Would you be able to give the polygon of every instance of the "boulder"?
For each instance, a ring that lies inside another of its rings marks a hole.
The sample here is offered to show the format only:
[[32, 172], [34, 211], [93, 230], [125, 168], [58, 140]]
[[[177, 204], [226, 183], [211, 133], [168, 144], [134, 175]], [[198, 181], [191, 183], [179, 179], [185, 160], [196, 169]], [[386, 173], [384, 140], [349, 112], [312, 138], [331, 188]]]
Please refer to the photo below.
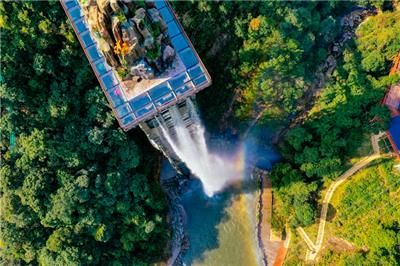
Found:
[[147, 49], [152, 49], [154, 44], [154, 39], [151, 34], [149, 30], [147, 29], [145, 25], [146, 12], [143, 8], [139, 8], [141, 9], [136, 10], [135, 15], [133, 19], [136, 25], [138, 30], [143, 37], [144, 39], [144, 45], [146, 48]]
[[158, 10], [155, 8], [150, 8], [152, 9], [148, 9], [147, 11], [149, 15], [151, 21], [154, 22], [160, 22], [161, 20], [160, 14]]
[[162, 54], [162, 58], [163, 62], [167, 65], [171, 65], [174, 60], [176, 54], [174, 49], [171, 46], [167, 45], [166, 45], [164, 49]]
[[154, 40], [153, 35], [152, 37], [149, 33], [149, 35], [147, 35], [144, 41], [144, 43], [143, 43], [145, 48], [148, 49], [154, 49]]
[[145, 3], [148, 8], [154, 8], [155, 6], [155, 5], [154, 1], [149, 0], [145, 0]]
[[110, 14], [110, 0], [97, 0], [97, 5], [99, 9], [100, 12], [104, 14]]
[[115, 14], [119, 14], [122, 13], [126, 15], [127, 15], [129, 11], [127, 7], [123, 2], [116, 0], [110, 0], [110, 6], [112, 10]]
[[136, 65], [131, 67], [130, 70], [131, 75], [141, 77], [145, 79], [150, 79], [154, 78], [154, 71], [147, 63], [147, 62], [142, 59]]
[[160, 23], [161, 29], [164, 32], [166, 32], [167, 28], [167, 26], [165, 22], [161, 17], [159, 11], [155, 8], [150, 8], [152, 9], [148, 9], [147, 11], [149, 15], [150, 19], [153, 23]]
[[118, 18], [116, 17], [118, 16], [112, 16], [111, 20], [112, 22], [112, 31], [115, 41], [121, 40], [122, 39], [120, 27], [120, 23]]
[[88, 9], [88, 13], [87, 17], [88, 17], [87, 21], [88, 25], [91, 29], [94, 29], [98, 27], [98, 10], [97, 6], [89, 6]]
[[137, 32], [136, 28], [131, 20], [127, 20], [126, 22], [122, 23], [121, 24], [120, 29], [121, 27], [122, 36], [122, 40], [127, 43], [130, 47], [134, 48], [135, 46], [139, 46], [141, 35]]

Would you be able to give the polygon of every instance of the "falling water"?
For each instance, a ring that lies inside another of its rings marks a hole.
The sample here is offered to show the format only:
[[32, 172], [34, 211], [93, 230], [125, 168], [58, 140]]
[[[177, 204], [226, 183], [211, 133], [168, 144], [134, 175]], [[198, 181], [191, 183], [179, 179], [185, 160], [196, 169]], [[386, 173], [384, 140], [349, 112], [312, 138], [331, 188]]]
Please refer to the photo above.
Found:
[[219, 191], [225, 186], [230, 183], [240, 180], [242, 177], [243, 164], [240, 160], [239, 156], [230, 157], [210, 152], [207, 146], [205, 135], [205, 131], [190, 99], [187, 99], [187, 103], [192, 112], [191, 113], [193, 125], [190, 126], [190, 130], [186, 126], [181, 114], [176, 106], [171, 107], [171, 117], [173, 121], [176, 134], [174, 136], [164, 123], [157, 119], [160, 125], [161, 132], [160, 137], [164, 137], [176, 155], [184, 162], [194, 175], [198, 177], [202, 182], [205, 193], [210, 196]]

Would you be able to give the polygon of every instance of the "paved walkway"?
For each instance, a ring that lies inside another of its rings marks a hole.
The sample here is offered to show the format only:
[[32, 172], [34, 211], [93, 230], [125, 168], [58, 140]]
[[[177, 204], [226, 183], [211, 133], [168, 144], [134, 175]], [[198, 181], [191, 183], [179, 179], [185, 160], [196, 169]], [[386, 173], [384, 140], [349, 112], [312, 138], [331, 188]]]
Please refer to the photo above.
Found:
[[258, 237], [259, 245], [263, 252], [264, 258], [264, 263], [267, 265], [273, 265], [279, 248], [282, 241], [277, 241], [271, 240], [271, 229], [272, 207], [272, 185], [271, 181], [268, 177], [268, 173], [259, 169], [255, 169], [253, 173], [257, 178], [260, 178], [262, 186], [259, 202], [260, 206], [259, 214], [260, 220], [258, 227]]
[[286, 230], [286, 239], [283, 241], [282, 241], [277, 253], [273, 266], [282, 266], [284, 262], [290, 242], [291, 238], [291, 230], [287, 225]]
[[296, 229], [300, 234], [300, 235], [307, 244], [309, 248], [306, 255], [306, 261], [315, 260], [315, 259], [322, 246], [324, 237], [325, 227], [329, 203], [332, 197], [334, 192], [347, 178], [351, 176], [358, 171], [366, 166], [373, 161], [381, 157], [379, 153], [376, 153], [372, 155], [365, 157], [360, 161], [354, 165], [331, 184], [323, 200], [318, 231], [317, 239], [315, 244], [313, 243], [305, 232], [303, 228], [300, 227]]

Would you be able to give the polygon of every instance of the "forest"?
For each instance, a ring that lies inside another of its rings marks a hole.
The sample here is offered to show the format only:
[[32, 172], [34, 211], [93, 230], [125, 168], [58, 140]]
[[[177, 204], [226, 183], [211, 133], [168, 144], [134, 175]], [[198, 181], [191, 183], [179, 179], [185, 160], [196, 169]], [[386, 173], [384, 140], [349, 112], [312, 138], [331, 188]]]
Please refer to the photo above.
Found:
[[[2, 45], [1, 63], [2, 83], [0, 89], [2, 101], [1, 108], [1, 124], [2, 154], [0, 188], [0, 264], [10, 265], [16, 263], [35, 265], [147, 265], [164, 258], [170, 233], [166, 223], [167, 202], [155, 175], [159, 155], [151, 148], [143, 134], [138, 129], [126, 134], [119, 128], [93, 73], [59, 2], [0, 2], [1, 17], [0, 21]], [[16, 136], [16, 145], [12, 141], [12, 136]]]
[[[165, 259], [170, 235], [167, 222], [168, 204], [159, 184], [157, 174], [160, 154], [154, 151], [141, 131], [136, 129], [127, 133], [120, 130], [59, 2], [0, 2], [1, 54], [1, 152], [2, 156], [0, 186], [0, 262], [40, 265], [148, 265]], [[357, 39], [348, 41], [333, 73], [303, 124], [291, 128], [278, 144], [284, 160], [271, 171], [274, 194], [281, 208], [274, 210], [273, 227], [282, 229], [287, 222], [291, 227], [311, 225], [316, 220], [317, 194], [324, 181], [337, 177], [345, 168], [354, 150], [362, 143], [364, 135], [386, 129], [390, 113], [379, 105], [387, 86], [400, 77], [386, 77], [393, 58], [400, 49], [400, 13], [395, 6], [382, 1], [324, 1], [302, 2], [267, 1], [233, 2], [184, 1], [171, 3], [188, 35], [212, 76], [214, 85], [197, 96], [202, 117], [212, 134], [223, 134], [229, 130], [241, 133], [259, 113], [264, 112], [260, 122], [274, 130], [283, 126], [296, 114], [297, 104], [316, 80], [315, 71], [328, 55], [333, 43], [341, 34], [340, 19], [355, 6], [377, 8], [378, 15], [371, 17], [357, 29]], [[390, 253], [393, 258], [398, 258], [399, 254]]]
[[[359, 38], [349, 42], [338, 65], [333, 74], [304, 123], [293, 128], [287, 133], [280, 145], [285, 162], [276, 164], [271, 175], [276, 185], [278, 198], [282, 200], [283, 208], [277, 212], [275, 225], [282, 227], [283, 221], [280, 217], [289, 217], [289, 223], [293, 226], [301, 225], [306, 226], [312, 224], [316, 216], [315, 210], [316, 190], [323, 182], [337, 177], [346, 169], [348, 161], [362, 144], [366, 136], [387, 129], [390, 115], [386, 107], [379, 105], [388, 86], [400, 79], [397, 75], [389, 77], [388, 73], [393, 59], [400, 50], [400, 26], [398, 22], [400, 11], [387, 11], [371, 18], [359, 27], [356, 33]], [[310, 188], [299, 191], [297, 187], [299, 182]], [[300, 192], [293, 194], [294, 189]], [[386, 28], [383, 32], [380, 27]]]

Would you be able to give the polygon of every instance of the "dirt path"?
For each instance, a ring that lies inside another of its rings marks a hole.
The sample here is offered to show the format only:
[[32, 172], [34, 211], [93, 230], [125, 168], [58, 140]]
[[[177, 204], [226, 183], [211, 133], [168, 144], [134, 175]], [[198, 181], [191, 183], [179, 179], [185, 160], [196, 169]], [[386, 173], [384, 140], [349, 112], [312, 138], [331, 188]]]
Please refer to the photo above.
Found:
[[302, 227], [297, 228], [297, 229], [303, 239], [307, 244], [309, 248], [306, 255], [306, 261], [315, 260], [316, 257], [322, 246], [323, 241], [324, 237], [327, 213], [328, 211], [329, 203], [336, 189], [351, 176], [357, 172], [361, 169], [365, 167], [373, 161], [381, 157], [379, 153], [374, 154], [366, 157], [354, 165], [331, 184], [324, 198], [322, 205], [317, 238], [317, 239], [314, 245]]

